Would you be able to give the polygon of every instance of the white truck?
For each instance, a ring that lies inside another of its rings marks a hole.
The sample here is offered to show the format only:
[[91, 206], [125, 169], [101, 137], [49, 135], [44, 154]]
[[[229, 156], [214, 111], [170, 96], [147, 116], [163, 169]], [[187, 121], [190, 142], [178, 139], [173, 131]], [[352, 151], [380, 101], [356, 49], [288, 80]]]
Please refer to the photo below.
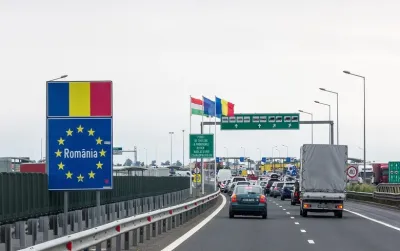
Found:
[[346, 173], [348, 153], [348, 147], [344, 145], [308, 144], [306, 144], [301, 147], [300, 155], [301, 159], [300, 174], [300, 216], [307, 217], [307, 212], [333, 212], [336, 217], [342, 218], [345, 196], [346, 181], [347, 177]]

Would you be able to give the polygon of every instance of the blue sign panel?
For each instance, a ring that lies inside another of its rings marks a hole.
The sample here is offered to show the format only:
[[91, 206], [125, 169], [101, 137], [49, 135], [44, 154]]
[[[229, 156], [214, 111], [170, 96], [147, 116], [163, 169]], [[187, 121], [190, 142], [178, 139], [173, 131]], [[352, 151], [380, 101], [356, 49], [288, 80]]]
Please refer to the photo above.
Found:
[[49, 183], [48, 186], [49, 190], [95, 190], [112, 189], [113, 172], [112, 125], [112, 118], [48, 118], [47, 123], [47, 159]]
[[266, 157], [262, 157], [262, 162], [266, 163], [267, 162], [267, 158]]
[[286, 160], [287, 163], [290, 163], [291, 162], [291, 158], [289, 157], [287, 157]]
[[220, 158], [218, 157], [216, 157], [216, 163], [219, 163], [220, 162]]
[[240, 162], [244, 162], [244, 157], [240, 157], [239, 161], [240, 159]]

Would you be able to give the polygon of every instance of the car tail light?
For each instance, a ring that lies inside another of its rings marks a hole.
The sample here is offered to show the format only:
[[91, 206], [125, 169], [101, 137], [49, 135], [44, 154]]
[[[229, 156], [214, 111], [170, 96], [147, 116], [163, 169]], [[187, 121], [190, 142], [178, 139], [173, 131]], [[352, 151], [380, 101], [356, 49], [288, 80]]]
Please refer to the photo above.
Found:
[[278, 190], [278, 187], [275, 187], [274, 190]]
[[271, 187], [271, 184], [267, 184], [266, 187], [269, 188]]
[[231, 197], [231, 202], [237, 202], [237, 198], [236, 194], [233, 194]]
[[295, 192], [294, 195], [296, 198], [298, 196], [298, 192]]
[[311, 208], [311, 204], [303, 204], [303, 208]]
[[336, 208], [341, 209], [343, 209], [343, 205], [341, 204], [340, 204], [336, 206]]
[[260, 203], [266, 203], [266, 197], [263, 195], [261, 195], [260, 198]]

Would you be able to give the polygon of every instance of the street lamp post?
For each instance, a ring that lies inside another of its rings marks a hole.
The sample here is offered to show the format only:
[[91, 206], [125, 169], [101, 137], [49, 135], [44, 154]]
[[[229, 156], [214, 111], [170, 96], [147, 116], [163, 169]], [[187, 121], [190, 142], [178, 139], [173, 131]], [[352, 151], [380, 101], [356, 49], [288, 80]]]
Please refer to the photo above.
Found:
[[[298, 110], [299, 112], [307, 114], [311, 116], [311, 120], [313, 121], [313, 113], [307, 112], [303, 110]], [[313, 144], [313, 124], [311, 124], [311, 144]]]
[[184, 135], [185, 131], [183, 128], [182, 132], [183, 142], [182, 140], [183, 145], [183, 149], [182, 152], [183, 150], [182, 155], [183, 153], [182, 158], [182, 164], [183, 168], [185, 167], [184, 162], [185, 164], [184, 160], [185, 162], [184, 157], [185, 159], [185, 150], [184, 145], [185, 133]]
[[147, 167], [148, 167], [148, 163], [147, 152], [147, 148], [144, 148], [145, 152], [145, 159], [146, 157], [145, 162], [146, 160], [145, 165]]
[[[331, 121], [331, 105], [317, 101], [313, 101], [317, 104], [324, 105], [324, 106], [328, 106], [329, 110], [329, 121]], [[332, 137], [331, 136], [331, 130], [329, 130], [329, 140], [330, 144], [334, 144], [334, 142], [331, 142]]]
[[[275, 149], [278, 153], [279, 161], [280, 164], [281, 162], [280, 161], [282, 160], [280, 159], [281, 157], [280, 151], [277, 147], [277, 145]], [[280, 165], [281, 167], [283, 166], [281, 165]]]
[[286, 158], [288, 158], [288, 149], [289, 147], [285, 145], [281, 145], [286, 148]]
[[363, 111], [364, 115], [363, 114], [364, 120], [363, 126], [364, 128], [364, 145], [363, 149], [364, 155], [364, 183], [366, 180], [366, 90], [365, 77], [360, 75], [354, 74], [348, 71], [342, 71], [346, 74], [352, 75], [363, 79], [363, 89], [364, 103], [364, 107]]
[[339, 96], [338, 92], [333, 92], [335, 91], [328, 90], [324, 88], [318, 88], [322, 91], [323, 91], [337, 95], [336, 96], [337, 101], [336, 99], [337, 111], [336, 109], [337, 113], [336, 124], [337, 130], [337, 143], [335, 144], [339, 145]]
[[169, 132], [170, 136], [170, 148], [171, 146], [170, 151], [171, 151], [170, 154], [170, 160], [171, 162], [170, 163], [171, 167], [173, 162], [172, 161], [172, 134], [173, 136], [174, 132]]
[[272, 147], [272, 164], [273, 172], [275, 172], [275, 164], [274, 153], [274, 149], [278, 146], [276, 145]]

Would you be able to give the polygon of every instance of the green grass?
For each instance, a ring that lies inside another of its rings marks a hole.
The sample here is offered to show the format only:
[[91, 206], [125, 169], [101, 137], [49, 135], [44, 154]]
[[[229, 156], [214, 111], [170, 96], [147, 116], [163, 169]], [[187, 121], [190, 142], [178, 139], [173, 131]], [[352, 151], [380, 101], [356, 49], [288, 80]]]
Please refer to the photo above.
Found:
[[363, 192], [372, 193], [374, 192], [376, 187], [372, 185], [368, 184], [351, 184], [346, 187], [347, 191], [359, 192]]

